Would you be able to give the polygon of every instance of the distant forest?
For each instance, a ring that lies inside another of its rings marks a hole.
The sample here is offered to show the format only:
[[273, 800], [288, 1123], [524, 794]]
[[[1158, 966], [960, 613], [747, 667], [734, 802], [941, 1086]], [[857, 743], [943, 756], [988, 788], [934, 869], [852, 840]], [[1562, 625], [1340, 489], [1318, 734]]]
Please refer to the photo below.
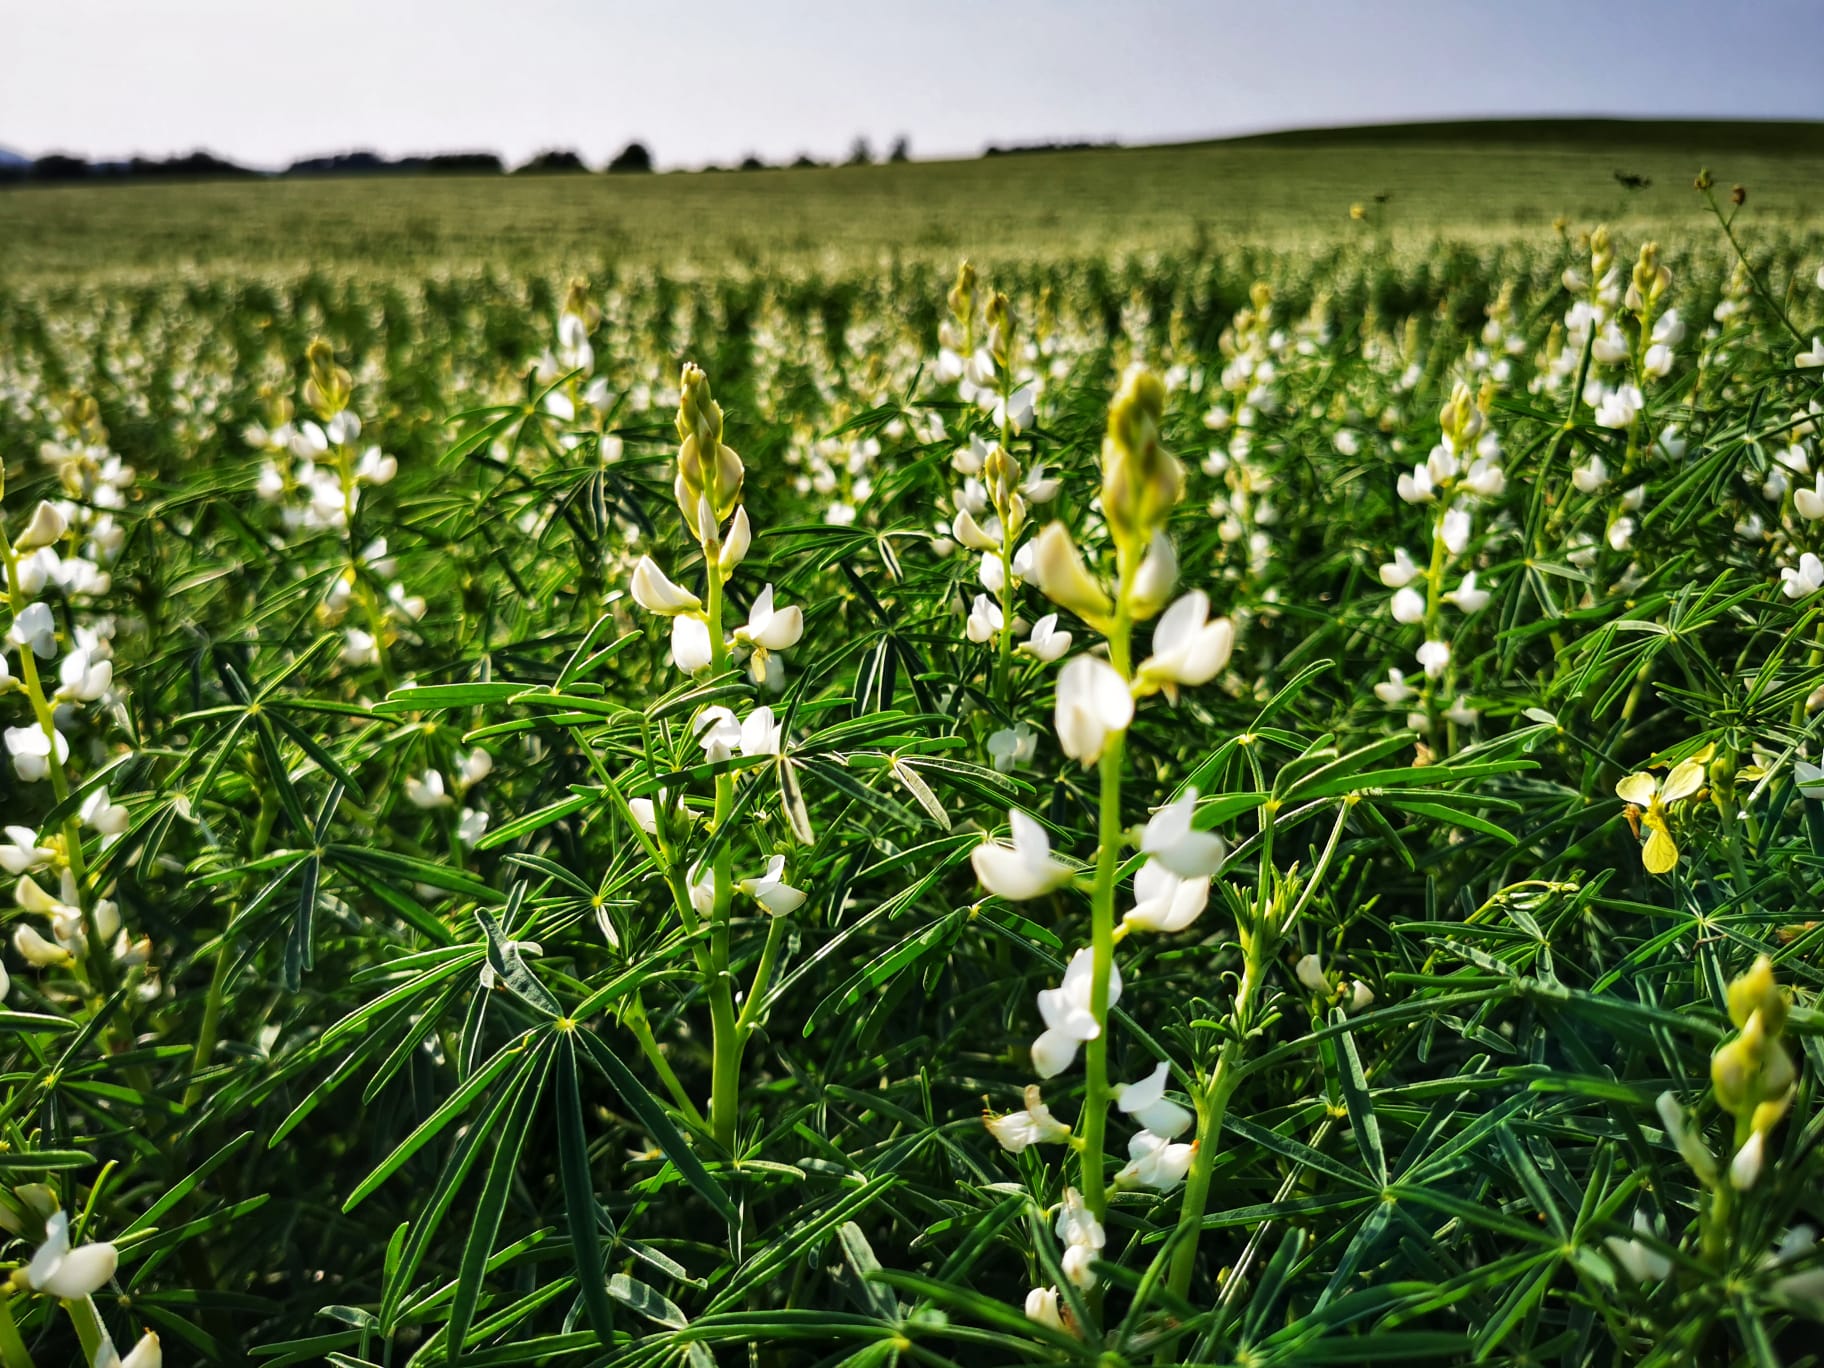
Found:
[[[134, 181], [408, 175], [533, 175], [642, 174], [654, 171], [653, 154], [643, 142], [631, 142], [598, 169], [573, 149], [549, 149], [512, 168], [496, 152], [470, 151], [392, 158], [365, 149], [299, 159], [278, 172], [250, 168], [201, 150], [163, 160], [136, 157], [126, 161], [94, 161], [67, 153], [53, 153], [31, 160], [0, 151], [0, 186], [130, 180]], [[732, 168], [705, 166], [702, 171], [778, 169], [909, 161], [910, 142], [902, 136], [879, 158], [866, 139], [858, 138], [842, 162], [820, 160], [807, 154], [772, 165], [751, 154]], [[1058, 150], [1076, 144], [1046, 144], [1017, 148], [989, 147], [987, 156], [1014, 151]]]

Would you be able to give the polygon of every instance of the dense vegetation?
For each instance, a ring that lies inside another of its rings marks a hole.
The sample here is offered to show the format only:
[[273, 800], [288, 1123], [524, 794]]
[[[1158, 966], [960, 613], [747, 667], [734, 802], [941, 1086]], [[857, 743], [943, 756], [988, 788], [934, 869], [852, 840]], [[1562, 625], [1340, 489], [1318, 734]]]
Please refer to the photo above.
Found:
[[[387, 251], [367, 266], [80, 275], [42, 238], [0, 291], [5, 869], [13, 890], [1, 1027], [0, 1224], [8, 1231], [0, 1364], [305, 1363], [1364, 1363], [1819, 1363], [1819, 901], [1824, 884], [1823, 237], [1709, 188], [1654, 239], [1594, 225], [1399, 247], [1344, 185], [1326, 237], [1285, 246], [1114, 237], [1073, 253], [1068, 230], [958, 270], [926, 256], [609, 262], [588, 278]], [[997, 163], [1008, 213], [1039, 154]], [[140, 265], [184, 254], [141, 221]]]

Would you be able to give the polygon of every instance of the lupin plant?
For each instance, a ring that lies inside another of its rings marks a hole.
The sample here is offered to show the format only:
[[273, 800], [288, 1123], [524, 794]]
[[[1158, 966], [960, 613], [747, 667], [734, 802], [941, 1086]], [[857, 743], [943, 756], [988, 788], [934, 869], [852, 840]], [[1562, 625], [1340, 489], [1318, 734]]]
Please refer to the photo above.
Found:
[[[1032, 1063], [1042, 1079], [1056, 1078], [1074, 1063], [1081, 1046], [1085, 1076], [1082, 1110], [1070, 1133], [1078, 1150], [1078, 1184], [1066, 1188], [1058, 1225], [1064, 1274], [1079, 1291], [1098, 1285], [1092, 1262], [1103, 1248], [1110, 1187], [1106, 1158], [1110, 1106], [1138, 1115], [1143, 1127], [1128, 1143], [1133, 1162], [1114, 1179], [1165, 1188], [1194, 1173], [1186, 1210], [1207, 1193], [1209, 1167], [1194, 1165], [1195, 1146], [1176, 1141], [1194, 1118], [1164, 1096], [1165, 1062], [1141, 1084], [1115, 1085], [1110, 1074], [1111, 1011], [1122, 991], [1116, 944], [1133, 931], [1181, 931], [1203, 910], [1225, 849], [1218, 837], [1192, 828], [1198, 795], [1192, 787], [1153, 817], [1138, 842], [1145, 860], [1135, 877], [1134, 907], [1117, 922], [1118, 878], [1128, 834], [1123, 824], [1124, 742], [1138, 700], [1208, 683], [1228, 662], [1234, 635], [1227, 619], [1209, 620], [1208, 596], [1198, 588], [1173, 599], [1179, 565], [1167, 524], [1184, 491], [1183, 465], [1162, 445], [1165, 387], [1155, 374], [1132, 369], [1111, 405], [1103, 448], [1100, 506], [1112, 553], [1108, 585], [1091, 574], [1066, 524], [1054, 521], [1040, 533], [1034, 553], [1034, 579], [1044, 594], [1103, 638], [1100, 649], [1072, 657], [1058, 674], [1054, 725], [1061, 750], [1098, 774], [1098, 843], [1090, 877], [1090, 941], [1073, 955], [1060, 986], [1038, 995], [1045, 1028], [1032, 1045]], [[1010, 814], [1012, 845], [985, 844], [974, 851], [975, 871], [989, 892], [1020, 901], [1037, 897], [1076, 879], [1073, 867], [1054, 858], [1041, 828], [1017, 808]], [[989, 1120], [990, 1129], [1010, 1148], [1066, 1136], [1031, 1092], [1026, 1112]], [[1026, 1302], [1029, 1315], [1057, 1325], [1060, 1289], [1039, 1287]], [[1151, 654], [1134, 663], [1133, 628], [1156, 618]], [[1204, 1114], [1220, 1126], [1220, 1101]]]
[[[727, 707], [709, 703], [694, 713], [689, 728], [715, 772], [712, 805], [702, 832], [716, 847], [708, 862], [691, 859], [695, 813], [681, 790], [622, 801], [624, 816], [672, 893], [676, 911], [694, 951], [711, 1011], [713, 1068], [707, 1122], [714, 1139], [727, 1151], [735, 1150], [741, 1096], [741, 1063], [788, 918], [806, 896], [783, 879], [785, 856], [773, 855], [764, 873], [736, 880], [737, 845], [727, 830], [735, 819], [738, 775], [727, 766], [735, 754], [759, 760], [782, 755], [781, 729], [768, 705], [759, 703], [739, 723]], [[704, 590], [701, 597], [671, 580], [648, 556], [635, 569], [630, 590], [640, 607], [671, 620], [671, 659], [685, 673], [717, 680], [742, 663], [755, 686], [777, 690], [784, 682], [782, 652], [797, 644], [804, 627], [798, 607], [776, 607], [771, 583], [755, 597], [746, 624], [730, 630], [726, 624], [729, 582], [750, 551], [753, 533], [742, 497], [746, 466], [724, 438], [724, 418], [701, 368], [687, 363], [682, 372], [676, 428], [680, 441], [673, 481], [674, 501], [702, 556]], [[755, 976], [739, 1011], [730, 976], [730, 939], [737, 892], [773, 918]], [[697, 1109], [682, 1095], [668, 1066], [661, 1073], [693, 1115]], [[654, 1048], [648, 1050], [656, 1065], [664, 1063]]]

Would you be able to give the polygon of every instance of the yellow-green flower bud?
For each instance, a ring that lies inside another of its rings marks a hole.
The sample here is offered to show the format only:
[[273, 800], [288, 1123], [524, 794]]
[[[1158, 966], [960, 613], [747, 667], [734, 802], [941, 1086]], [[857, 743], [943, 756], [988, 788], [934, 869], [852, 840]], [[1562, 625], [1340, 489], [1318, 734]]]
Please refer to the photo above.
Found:
[[352, 379], [348, 371], [336, 364], [332, 349], [324, 339], [319, 338], [312, 341], [307, 350], [306, 357], [310, 374], [304, 389], [305, 400], [321, 419], [325, 421], [346, 409], [352, 396]]
[[1179, 461], [1163, 447], [1159, 434], [1167, 391], [1159, 377], [1143, 369], [1130, 370], [1111, 406], [1103, 451], [1102, 511], [1118, 544], [1141, 548], [1150, 542], [1153, 530], [1163, 523], [1184, 492], [1184, 471]]
[[1748, 1115], [1758, 1103], [1757, 1086], [1763, 1063], [1765, 1035], [1759, 1016], [1751, 1014], [1739, 1035], [1713, 1052], [1711, 1069], [1713, 1087], [1718, 1104], [1725, 1111], [1738, 1117]]
[[1004, 517], [1021, 479], [1022, 472], [1019, 462], [997, 442], [991, 446], [982, 466], [982, 478], [994, 506]]
[[953, 316], [967, 324], [973, 320], [973, 297], [978, 277], [972, 264], [966, 259], [960, 263], [956, 279], [948, 295], [948, 304]]
[[1770, 957], [1761, 955], [1749, 970], [1738, 976], [1728, 985], [1726, 996], [1730, 1020], [1740, 1029], [1745, 1029], [1750, 1019], [1758, 1012], [1766, 1035], [1776, 1037], [1783, 1032], [1787, 1014], [1787, 1000], [1776, 982]]
[[985, 309], [985, 319], [989, 329], [988, 348], [997, 367], [1004, 371], [1008, 369], [1011, 346], [1011, 315], [1009, 298], [1004, 292], [995, 291]]
[[700, 540], [705, 534], [699, 526], [701, 508], [706, 504], [715, 519], [727, 519], [740, 499], [745, 469], [736, 451], [722, 443], [723, 412], [712, 396], [705, 372], [693, 363], [685, 363], [680, 380], [680, 405], [675, 425], [681, 440], [674, 491], [681, 512]]
[[1610, 235], [1606, 225], [1599, 225], [1592, 232], [1590, 238], [1592, 277], [1594, 281], [1600, 281], [1613, 263], [1614, 254]]

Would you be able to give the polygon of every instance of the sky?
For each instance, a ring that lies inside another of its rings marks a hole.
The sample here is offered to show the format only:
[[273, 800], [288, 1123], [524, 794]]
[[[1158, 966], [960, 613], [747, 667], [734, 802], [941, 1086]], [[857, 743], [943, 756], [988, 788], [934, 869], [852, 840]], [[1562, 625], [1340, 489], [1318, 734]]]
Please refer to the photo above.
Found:
[[388, 155], [490, 149], [516, 163], [547, 147], [573, 148], [599, 165], [632, 139], [647, 143], [661, 168], [845, 153], [858, 135], [881, 151], [903, 134], [917, 157], [976, 154], [986, 145], [1048, 140], [1176, 141], [1287, 127], [1483, 116], [1560, 114], [1824, 118], [1824, 4], [1817, 0], [921, 0], [889, 5], [846, 0], [0, 0], [0, 146], [32, 156], [60, 150], [103, 160], [207, 150], [254, 166], [279, 167], [299, 157], [368, 147]]

